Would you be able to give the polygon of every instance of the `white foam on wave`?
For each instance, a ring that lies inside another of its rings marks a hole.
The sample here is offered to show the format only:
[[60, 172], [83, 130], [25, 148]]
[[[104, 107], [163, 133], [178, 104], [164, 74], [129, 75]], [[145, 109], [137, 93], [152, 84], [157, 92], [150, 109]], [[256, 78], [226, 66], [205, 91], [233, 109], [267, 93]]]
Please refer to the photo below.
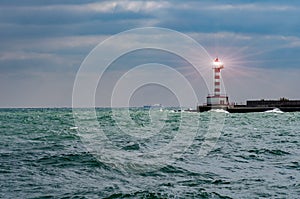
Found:
[[265, 111], [265, 113], [285, 113], [278, 108], [276, 108], [272, 110]]
[[213, 112], [222, 113], [230, 113], [228, 111], [221, 109], [213, 109], [209, 110], [209, 112]]
[[75, 126], [76, 127], [70, 127], [70, 130], [75, 130], [79, 128]]

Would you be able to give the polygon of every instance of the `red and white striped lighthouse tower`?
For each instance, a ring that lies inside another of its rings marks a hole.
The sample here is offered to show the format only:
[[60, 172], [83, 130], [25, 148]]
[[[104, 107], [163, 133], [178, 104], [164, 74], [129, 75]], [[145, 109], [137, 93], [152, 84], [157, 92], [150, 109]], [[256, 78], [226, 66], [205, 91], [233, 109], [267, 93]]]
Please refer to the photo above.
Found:
[[216, 58], [213, 63], [214, 75], [214, 96], [220, 96], [221, 88], [221, 80], [220, 82], [221, 78], [221, 69], [225, 68], [224, 67], [223, 63], [218, 60], [220, 59]]
[[223, 63], [217, 58], [216, 58], [213, 63], [214, 77], [214, 94], [207, 97], [207, 105], [212, 106], [221, 106], [228, 105], [228, 98], [226, 95], [222, 95], [221, 92], [221, 71], [224, 67]]

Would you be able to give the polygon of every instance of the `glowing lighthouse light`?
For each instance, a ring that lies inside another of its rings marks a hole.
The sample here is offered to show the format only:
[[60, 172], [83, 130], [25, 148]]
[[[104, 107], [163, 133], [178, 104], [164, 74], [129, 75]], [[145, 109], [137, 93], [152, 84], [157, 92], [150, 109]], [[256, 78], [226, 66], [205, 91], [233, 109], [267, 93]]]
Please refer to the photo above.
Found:
[[228, 97], [225, 95], [221, 95], [221, 69], [225, 68], [224, 67], [223, 63], [217, 58], [216, 58], [213, 63], [214, 77], [214, 95], [209, 95], [207, 98], [207, 105], [211, 105], [211, 106], [215, 105], [220, 106], [224, 105], [228, 105]]
[[220, 59], [216, 58], [213, 63], [213, 65], [217, 67], [224, 68], [223, 63], [218, 60]]

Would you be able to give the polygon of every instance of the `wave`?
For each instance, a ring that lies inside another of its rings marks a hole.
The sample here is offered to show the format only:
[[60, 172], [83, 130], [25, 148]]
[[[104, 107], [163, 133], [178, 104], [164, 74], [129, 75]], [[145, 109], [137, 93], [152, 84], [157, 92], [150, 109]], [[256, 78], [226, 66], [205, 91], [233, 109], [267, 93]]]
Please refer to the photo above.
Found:
[[224, 113], [230, 113], [228, 111], [221, 109], [212, 109], [207, 112], [211, 112]]
[[265, 111], [265, 113], [285, 113], [278, 108], [276, 108], [272, 110]]

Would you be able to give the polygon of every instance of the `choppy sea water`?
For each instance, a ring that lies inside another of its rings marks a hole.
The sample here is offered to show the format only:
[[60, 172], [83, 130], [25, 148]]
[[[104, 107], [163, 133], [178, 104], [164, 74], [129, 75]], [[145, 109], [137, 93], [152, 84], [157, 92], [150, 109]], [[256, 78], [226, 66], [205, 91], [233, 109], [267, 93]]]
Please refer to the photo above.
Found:
[[[134, 130], [133, 136], [120, 132], [115, 119], [126, 126], [126, 120], [122, 121], [122, 114], [113, 115], [114, 110], [118, 113], [125, 110], [97, 109], [97, 116], [99, 124], [105, 130], [105, 134], [112, 144], [127, 152], [144, 152], [157, 150], [175, 139], [177, 133], [190, 133], [188, 126], [180, 132], [180, 123], [184, 117], [186, 122], [182, 125], [195, 125], [195, 121], [199, 121], [199, 126], [192, 143], [174, 162], [156, 169], [143, 172], [136, 172], [128, 170], [123, 170], [101, 161], [101, 153], [98, 157], [90, 153], [78, 132], [80, 128], [75, 125], [71, 109], [0, 109], [0, 198], [7, 198], [299, 198], [300, 194], [300, 113], [264, 113], [226, 114], [222, 131], [213, 148], [205, 157], [199, 157], [199, 150], [205, 139], [205, 134], [210, 125], [211, 113], [174, 113], [165, 109], [166, 116], [159, 120], [163, 126], [152, 125], [148, 110], [140, 109], [134, 109], [130, 111], [130, 116], [136, 126], [148, 127], [140, 132], [129, 124], [128, 129]], [[138, 134], [150, 134], [150, 136], [133, 139]], [[157, 128], [162, 128], [157, 133]]]

